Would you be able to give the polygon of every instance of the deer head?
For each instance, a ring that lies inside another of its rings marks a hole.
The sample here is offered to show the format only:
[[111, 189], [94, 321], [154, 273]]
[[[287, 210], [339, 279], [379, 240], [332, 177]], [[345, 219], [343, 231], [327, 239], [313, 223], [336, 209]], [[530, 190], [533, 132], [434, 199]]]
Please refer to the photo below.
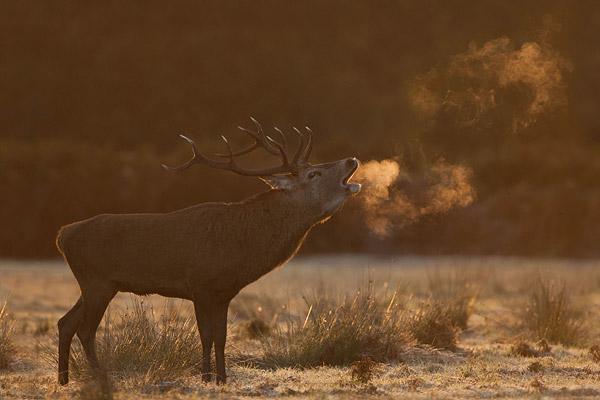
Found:
[[[186, 136], [180, 135], [184, 140], [189, 142], [192, 147], [194, 155], [187, 163], [175, 168], [162, 165], [167, 171], [180, 171], [196, 163], [219, 169], [225, 169], [246, 176], [256, 176], [263, 180], [275, 190], [282, 190], [287, 192], [291, 198], [304, 207], [309, 207], [317, 214], [319, 219], [325, 219], [332, 215], [350, 196], [359, 192], [361, 185], [348, 182], [360, 164], [354, 157], [328, 163], [313, 165], [308, 162], [313, 145], [313, 132], [307, 127], [305, 133], [296, 128], [292, 128], [299, 138], [299, 142], [294, 155], [290, 157], [286, 135], [276, 127], [279, 141], [264, 134], [262, 127], [255, 119], [251, 118], [256, 127], [256, 132], [239, 126], [238, 129], [252, 137], [254, 143], [245, 149], [234, 152], [226, 138], [222, 136], [228, 150], [228, 154], [215, 154], [219, 157], [228, 158], [226, 162], [210, 159], [201, 154], [194, 142]], [[248, 169], [240, 167], [236, 161], [236, 157], [249, 153], [261, 147], [269, 153], [279, 157], [280, 165], [263, 169]]]

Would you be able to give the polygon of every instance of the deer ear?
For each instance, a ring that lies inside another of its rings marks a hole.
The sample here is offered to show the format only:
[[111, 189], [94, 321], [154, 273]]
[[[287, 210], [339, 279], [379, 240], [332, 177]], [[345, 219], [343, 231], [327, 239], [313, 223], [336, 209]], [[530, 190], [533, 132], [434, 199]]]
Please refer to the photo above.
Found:
[[291, 176], [292, 175], [272, 175], [270, 176], [258, 177], [262, 180], [272, 188], [275, 189], [285, 189], [290, 190], [294, 188], [295, 184]]

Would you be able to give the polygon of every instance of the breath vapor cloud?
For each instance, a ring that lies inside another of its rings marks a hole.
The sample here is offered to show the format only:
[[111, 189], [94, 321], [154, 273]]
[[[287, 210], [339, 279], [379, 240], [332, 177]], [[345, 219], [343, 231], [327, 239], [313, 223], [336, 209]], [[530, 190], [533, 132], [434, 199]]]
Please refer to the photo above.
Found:
[[[540, 115], [554, 111], [566, 103], [564, 73], [571, 68], [570, 63], [553, 48], [548, 39], [557, 26], [548, 16], [538, 41], [527, 42], [518, 47], [505, 37], [491, 40], [479, 47], [472, 42], [466, 52], [458, 54], [444, 67], [434, 68], [424, 74], [418, 75], [413, 82], [410, 98], [416, 112], [427, 119], [453, 124], [450, 132], [455, 133], [473, 128], [486, 132], [509, 132], [516, 133], [535, 122]], [[398, 157], [393, 159], [373, 160], [366, 163], [357, 171], [356, 180], [364, 186], [361, 199], [368, 228], [380, 237], [386, 237], [396, 229], [418, 221], [421, 217], [445, 213], [456, 207], [466, 207], [474, 201], [476, 193], [470, 182], [472, 173], [470, 169], [441, 160], [416, 170], [410, 169]]]
[[476, 126], [515, 133], [534, 123], [541, 114], [551, 112], [564, 105], [566, 100], [564, 73], [571, 69], [571, 64], [556, 51], [547, 39], [557, 27], [548, 19], [538, 41], [525, 42], [518, 48], [508, 37], [502, 37], [488, 41], [480, 47], [472, 42], [466, 52], [454, 56], [446, 67], [434, 68], [415, 79], [410, 95], [410, 99], [417, 112], [427, 118], [438, 119], [441, 113], [445, 116], [444, 122], [453, 121], [457, 128], [468, 128]]
[[416, 221], [425, 216], [445, 213], [455, 207], [466, 207], [474, 201], [475, 191], [470, 183], [471, 171], [463, 166], [450, 164], [441, 159], [429, 167], [410, 172], [399, 160], [386, 159], [381, 161], [373, 160], [366, 163], [357, 171], [356, 180], [363, 185], [362, 205], [366, 213], [366, 226], [379, 237], [385, 237], [392, 233], [394, 228], [399, 228]]

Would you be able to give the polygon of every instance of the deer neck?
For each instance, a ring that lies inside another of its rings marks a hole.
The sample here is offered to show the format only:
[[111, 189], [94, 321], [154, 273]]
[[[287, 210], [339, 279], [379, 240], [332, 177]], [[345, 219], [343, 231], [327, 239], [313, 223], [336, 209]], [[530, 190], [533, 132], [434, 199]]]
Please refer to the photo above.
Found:
[[[304, 203], [287, 190], [272, 190], [263, 194], [262, 205], [263, 212], [261, 216], [263, 218], [262, 223], [263, 227], [268, 229], [269, 233], [276, 235], [269, 241], [273, 247], [277, 241], [281, 241], [283, 246], [287, 240], [298, 241], [302, 240], [313, 226], [319, 222], [319, 215], [308, 205]], [[277, 240], [278, 237], [283, 240]]]
[[320, 220], [316, 212], [312, 211], [310, 207], [304, 204], [300, 204], [300, 200], [296, 199], [293, 194], [285, 190], [271, 190], [249, 199], [243, 203], [256, 219], [253, 224], [248, 226], [248, 237], [254, 247], [250, 252], [254, 253], [257, 257], [249, 268], [248, 283], [259, 278], [287, 261], [296, 253], [310, 229]]

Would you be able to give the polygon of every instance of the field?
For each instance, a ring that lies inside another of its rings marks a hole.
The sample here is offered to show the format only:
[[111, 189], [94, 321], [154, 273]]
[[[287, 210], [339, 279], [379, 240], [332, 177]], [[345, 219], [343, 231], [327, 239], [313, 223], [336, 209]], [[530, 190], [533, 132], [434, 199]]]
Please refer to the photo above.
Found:
[[[142, 299], [120, 293], [110, 307], [98, 333], [98, 350], [110, 364], [112, 389], [101, 392], [88, 377], [75, 345], [71, 384], [63, 388], [55, 383], [56, 322], [78, 298], [78, 286], [63, 261], [0, 261], [0, 311], [7, 298], [5, 313], [0, 312], [0, 368], [3, 355], [9, 360], [0, 372], [0, 398], [98, 398], [100, 394], [117, 399], [158, 398], [162, 399], [287, 397], [292, 398], [354, 398], [377, 397], [421, 398], [491, 398], [600, 397], [600, 351], [592, 346], [600, 342], [600, 272], [597, 262], [490, 258], [415, 257], [377, 258], [362, 256], [300, 257], [243, 290], [232, 303], [229, 313], [228, 349], [228, 385], [202, 384], [194, 363], [200, 357], [191, 304], [150, 295]], [[141, 324], [149, 321], [160, 328], [160, 340], [170, 345], [155, 353], [139, 344], [144, 332]], [[10, 344], [3, 351], [2, 338], [10, 337]], [[341, 348], [356, 339], [356, 347]], [[119, 361], [116, 354], [129, 356]], [[164, 360], [157, 368], [156, 357]], [[140, 361], [151, 353], [146, 363]]]

